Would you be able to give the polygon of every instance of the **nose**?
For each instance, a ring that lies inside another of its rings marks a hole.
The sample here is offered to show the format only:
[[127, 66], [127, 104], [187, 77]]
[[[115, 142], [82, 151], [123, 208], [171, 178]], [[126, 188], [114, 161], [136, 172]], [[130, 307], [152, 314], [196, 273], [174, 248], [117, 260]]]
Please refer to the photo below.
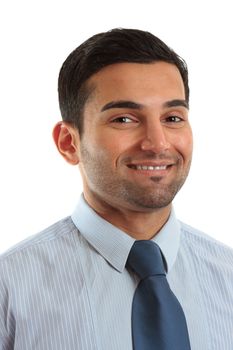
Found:
[[157, 122], [146, 126], [145, 134], [143, 139], [141, 143], [141, 149], [144, 151], [153, 151], [156, 153], [160, 153], [165, 151], [169, 149], [170, 148], [170, 144], [168, 140], [168, 136], [166, 132], [165, 128], [161, 123], [160, 121]]

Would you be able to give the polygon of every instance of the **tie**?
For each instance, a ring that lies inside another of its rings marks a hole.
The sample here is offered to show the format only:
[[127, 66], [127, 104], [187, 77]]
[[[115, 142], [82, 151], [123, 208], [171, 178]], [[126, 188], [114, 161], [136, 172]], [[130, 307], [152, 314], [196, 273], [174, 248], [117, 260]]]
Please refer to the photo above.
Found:
[[130, 268], [137, 274], [140, 280], [133, 299], [132, 312], [132, 324], [133, 346], [134, 350], [191, 350], [190, 346], [187, 327], [185, 317], [182, 308], [177, 299], [171, 290], [167, 281], [165, 273], [164, 265], [160, 249], [153, 241], [145, 241], [135, 241], [130, 251], [127, 263]]

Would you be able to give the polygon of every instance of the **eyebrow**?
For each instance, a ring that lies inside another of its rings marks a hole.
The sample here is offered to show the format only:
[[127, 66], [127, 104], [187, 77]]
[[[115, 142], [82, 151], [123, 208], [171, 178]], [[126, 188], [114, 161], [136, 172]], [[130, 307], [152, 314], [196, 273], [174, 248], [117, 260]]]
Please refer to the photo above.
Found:
[[118, 100], [120, 101], [113, 101], [108, 103], [102, 107], [101, 112], [105, 111], [109, 109], [118, 108], [125, 108], [134, 109], [138, 109], [138, 110], [143, 108], [143, 105], [132, 101], [122, 100]]
[[189, 102], [187, 100], [177, 99], [173, 99], [175, 100], [168, 101], [164, 103], [164, 107], [177, 107], [181, 106], [186, 108], [189, 109]]
[[[110, 109], [119, 108], [124, 108], [140, 110], [143, 109], [144, 105], [133, 101], [127, 100], [121, 100], [117, 101], [112, 101], [106, 104], [101, 108], [101, 112], [103, 112]], [[173, 99], [175, 100], [166, 101], [163, 105], [164, 108], [178, 107], [181, 106], [186, 108], [189, 109], [189, 105], [188, 101], [180, 99]]]

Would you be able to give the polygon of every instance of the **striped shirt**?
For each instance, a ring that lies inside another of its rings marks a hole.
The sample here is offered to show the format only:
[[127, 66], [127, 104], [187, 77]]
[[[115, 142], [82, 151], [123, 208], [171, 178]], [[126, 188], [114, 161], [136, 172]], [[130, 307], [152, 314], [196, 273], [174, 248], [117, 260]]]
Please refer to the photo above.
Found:
[[[12, 248], [0, 257], [0, 350], [132, 350], [131, 325], [131, 308], [133, 296], [138, 282], [137, 278], [124, 267], [134, 239], [98, 216], [81, 197], [73, 214], [34, 236]], [[192, 350], [233, 350], [233, 251], [229, 248], [200, 232], [178, 221], [173, 210], [169, 219], [153, 240], [159, 245], [165, 257], [168, 269], [167, 278], [171, 288], [181, 303], [186, 316]]]

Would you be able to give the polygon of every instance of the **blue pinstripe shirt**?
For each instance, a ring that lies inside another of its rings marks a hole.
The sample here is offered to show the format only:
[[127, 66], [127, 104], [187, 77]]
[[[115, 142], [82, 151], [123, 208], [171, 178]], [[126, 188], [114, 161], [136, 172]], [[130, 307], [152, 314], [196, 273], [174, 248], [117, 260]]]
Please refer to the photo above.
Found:
[[[131, 307], [133, 295], [138, 282], [136, 277], [128, 272], [125, 266], [126, 260], [134, 239], [101, 218], [81, 199], [72, 216], [64, 219], [31, 238], [19, 244], [2, 255], [0, 259], [0, 350], [132, 350], [131, 329]], [[233, 251], [200, 232], [178, 221], [172, 211], [170, 219], [154, 239], [164, 253], [168, 268], [168, 282], [182, 305], [186, 316], [192, 350], [233, 350]]]

